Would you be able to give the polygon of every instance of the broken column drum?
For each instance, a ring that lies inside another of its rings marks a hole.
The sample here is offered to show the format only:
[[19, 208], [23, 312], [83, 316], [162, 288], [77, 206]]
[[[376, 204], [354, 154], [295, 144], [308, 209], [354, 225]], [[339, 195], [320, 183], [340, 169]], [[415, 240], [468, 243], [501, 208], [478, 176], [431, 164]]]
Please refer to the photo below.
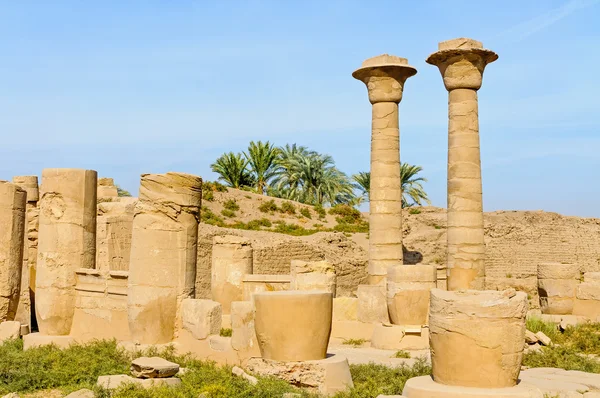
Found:
[[507, 291], [477, 291], [473, 290], [449, 291], [434, 289], [431, 292], [430, 315], [429, 319], [432, 373], [435, 382], [447, 385], [484, 388], [499, 388], [516, 386], [523, 356], [523, 345], [525, 334], [525, 319], [528, 308], [527, 294], [523, 292]]
[[21, 278], [21, 272], [23, 264], [23, 246], [25, 226], [26, 198], [26, 191], [14, 184], [4, 181], [0, 181], [0, 322], [7, 321], [14, 321], [19, 301]]
[[36, 273], [36, 316], [40, 333], [48, 335], [69, 335], [75, 308], [76, 270], [80, 268], [95, 268], [96, 222], [96, 193], [97, 175], [96, 171], [79, 169], [44, 169], [42, 173], [38, 241], [38, 257]]
[[172, 342], [182, 299], [193, 298], [195, 278], [199, 213], [201, 204], [202, 182], [200, 177], [187, 174], [170, 172], [165, 174], [142, 174], [139, 197], [134, 212], [128, 284], [128, 319], [132, 340], [145, 345]]
[[483, 44], [475, 40], [462, 38], [439, 43], [439, 50], [427, 58], [427, 62], [438, 67], [442, 75], [445, 87], [449, 92], [448, 107], [448, 143], [447, 256], [448, 290], [471, 289], [483, 289], [485, 273], [484, 267], [485, 245], [484, 238], [481, 171], [477, 91], [481, 88], [484, 69], [488, 63], [495, 61], [499, 57], [494, 52], [483, 48]]
[[229, 235], [231, 236], [215, 236], [213, 239], [212, 258], [211, 275], [211, 292], [213, 300], [219, 302], [222, 306], [223, 314], [230, 314], [231, 303], [234, 301], [239, 301], [243, 300], [243, 279], [248, 274], [252, 274], [253, 266], [253, 250], [250, 240], [241, 237]]
[[540, 263], [538, 266], [538, 293], [540, 301], [540, 307], [543, 314], [565, 315], [572, 314], [577, 290], [580, 283], [580, 273], [577, 264], [549, 263]]
[[400, 169], [400, 143], [398, 105], [401, 100], [406, 79], [416, 74], [416, 69], [409, 65], [406, 59], [385, 54], [365, 60], [360, 68], [353, 73], [353, 77], [366, 84], [370, 101], [372, 105], [372, 114], [370, 205], [370, 228], [368, 278], [368, 284], [385, 284], [385, 277], [389, 266], [403, 262], [402, 237], [402, 199]]
[[393, 324], [398, 325], [423, 325], [427, 324], [429, 305], [430, 290], [436, 288], [437, 280], [437, 267], [434, 265], [418, 264], [410, 265], [406, 265], [393, 266], [388, 269], [387, 286], [387, 301], [390, 319]]
[[255, 310], [255, 329], [258, 342], [263, 359], [282, 361], [304, 361], [325, 359], [331, 331], [333, 302], [333, 296], [330, 292], [318, 291], [281, 291], [279, 292], [267, 292], [254, 294]]

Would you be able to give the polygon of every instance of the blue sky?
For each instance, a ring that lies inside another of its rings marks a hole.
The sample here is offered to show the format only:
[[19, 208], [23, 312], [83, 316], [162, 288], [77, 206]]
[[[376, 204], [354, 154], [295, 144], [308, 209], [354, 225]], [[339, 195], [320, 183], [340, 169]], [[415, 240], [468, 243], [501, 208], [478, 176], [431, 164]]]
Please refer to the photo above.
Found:
[[447, 95], [438, 71], [423, 60], [437, 49], [437, 42], [462, 36], [475, 38], [501, 57], [486, 69], [479, 104], [485, 210], [543, 210], [588, 217], [600, 217], [600, 76], [600, 0], [494, 1], [307, 1], [70, 1], [6, 1], [0, 2], [0, 50], [3, 56], [0, 65], [0, 179], [10, 179], [13, 175], [40, 174], [43, 167], [74, 167], [96, 169], [136, 195], [140, 173], [182, 171], [216, 179], [209, 166], [222, 152], [243, 150], [250, 140], [269, 140], [281, 145], [294, 142], [334, 156], [339, 168], [349, 174], [369, 169], [370, 107], [365, 86], [350, 76], [365, 58], [385, 53], [406, 57], [419, 73], [407, 81], [400, 109], [402, 161], [422, 165], [429, 181], [425, 186], [435, 206], [446, 207]]

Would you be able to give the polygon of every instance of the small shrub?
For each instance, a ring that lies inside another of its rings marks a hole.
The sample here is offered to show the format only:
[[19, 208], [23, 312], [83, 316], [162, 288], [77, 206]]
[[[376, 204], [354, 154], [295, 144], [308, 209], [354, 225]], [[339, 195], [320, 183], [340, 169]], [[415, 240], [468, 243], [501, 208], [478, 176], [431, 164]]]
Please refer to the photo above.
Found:
[[577, 370], [590, 373], [600, 373], [600, 361], [583, 355], [576, 350], [570, 347], [559, 345], [553, 345], [555, 346], [545, 347], [538, 351], [530, 352], [524, 355], [523, 365], [530, 367], [545, 367], [558, 368], [568, 370]]
[[312, 219], [312, 216], [309, 209], [304, 207], [300, 209], [300, 214], [305, 217], [309, 219]]
[[276, 228], [272, 231], [276, 232], [290, 235], [295, 236], [304, 236], [313, 234], [317, 232], [317, 230], [308, 230], [301, 226], [294, 224], [289, 224], [282, 222], [277, 224]]
[[292, 215], [296, 214], [296, 207], [290, 202], [283, 202], [281, 206], [280, 211], [283, 213]]
[[227, 210], [234, 211], [238, 211], [240, 208], [236, 201], [234, 199], [230, 199], [226, 201], [225, 201], [223, 205], [223, 207]]
[[326, 212], [322, 205], [318, 204], [314, 206], [314, 209], [317, 214], [319, 219], [323, 219], [325, 218], [327, 213]]
[[329, 210], [329, 214], [336, 215], [336, 220], [337, 219], [339, 223], [350, 223], [348, 224], [357, 223], [362, 221], [362, 215], [360, 211], [349, 205], [344, 204], [340, 204], [333, 207]]
[[220, 336], [225, 337], [231, 337], [232, 335], [232, 329], [230, 328], [221, 328], [220, 332]]
[[201, 212], [201, 221], [206, 224], [222, 227], [226, 226], [222, 218], [212, 212], [209, 208], [205, 207], [202, 207]]
[[409, 214], [414, 215], [420, 214], [421, 212], [421, 210], [416, 208], [410, 208], [409, 210]]
[[333, 229], [334, 231], [348, 233], [365, 233], [369, 231], [369, 224], [368, 222], [364, 222], [359, 224], [354, 224], [338, 223]]
[[359, 347], [363, 345], [363, 344], [368, 341], [364, 339], [344, 339], [343, 342], [344, 345], [350, 345], [354, 347]]
[[434, 263], [437, 264], [442, 264], [444, 263], [444, 259], [441, 257], [440, 256], [436, 256], [433, 260]]
[[271, 227], [272, 225], [271, 221], [265, 218], [264, 218], [256, 220], [252, 220], [247, 224], [249, 228], [247, 229], [256, 230], [260, 230], [262, 226], [263, 227]]
[[269, 213], [274, 212], [279, 210], [279, 208], [273, 199], [268, 201], [264, 202], [260, 205], [258, 209], [262, 212], [265, 213]]
[[234, 211], [227, 209], [223, 209], [221, 212], [222, 215], [229, 218], [233, 218], [236, 217], [236, 213]]
[[511, 273], [507, 273], [506, 276], [506, 278], [512, 278], [512, 274]]
[[208, 190], [210, 191], [203, 191], [202, 198], [202, 199], [207, 201], [212, 202], [214, 201], [214, 194], [212, 190]]
[[438, 230], [443, 228], [443, 227], [437, 224], [433, 224], [433, 227]]
[[392, 356], [395, 358], [411, 358], [411, 357], [410, 353], [404, 350], [399, 350]]
[[315, 226], [313, 227], [318, 229], [323, 227], [323, 225], [324, 224], [316, 223], [313, 225]]
[[562, 336], [561, 335], [558, 329], [558, 325], [555, 323], [545, 321], [538, 317], [533, 316], [526, 319], [526, 327], [530, 332], [536, 333], [540, 331], [547, 335], [553, 342], [558, 342]]

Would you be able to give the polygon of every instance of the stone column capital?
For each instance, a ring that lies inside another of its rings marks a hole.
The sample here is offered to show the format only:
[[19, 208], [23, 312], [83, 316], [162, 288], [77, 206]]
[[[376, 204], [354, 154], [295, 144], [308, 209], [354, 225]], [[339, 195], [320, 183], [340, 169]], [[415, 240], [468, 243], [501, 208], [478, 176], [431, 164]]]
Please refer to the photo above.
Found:
[[426, 60], [427, 63], [437, 66], [442, 74], [445, 86], [448, 91], [460, 88], [478, 90], [481, 86], [483, 73], [486, 65], [498, 59], [498, 55], [494, 52], [490, 50], [484, 49], [482, 43], [472, 39], [464, 38], [456, 39], [440, 42], [438, 46], [438, 51], [430, 55]]
[[360, 80], [367, 85], [370, 102], [373, 104], [381, 102], [393, 102], [398, 103], [402, 100], [403, 86], [407, 78], [416, 74], [417, 70], [413, 67], [409, 65], [407, 59], [386, 54], [384, 54], [365, 60], [362, 64], [361, 68], [357, 69], [352, 75], [356, 79]]

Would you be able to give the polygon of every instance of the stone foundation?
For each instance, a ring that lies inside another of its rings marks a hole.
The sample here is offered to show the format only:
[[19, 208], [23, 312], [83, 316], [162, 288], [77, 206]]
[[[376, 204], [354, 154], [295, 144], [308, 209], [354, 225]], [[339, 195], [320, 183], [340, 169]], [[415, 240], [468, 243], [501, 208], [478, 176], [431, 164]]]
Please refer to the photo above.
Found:
[[422, 376], [409, 379], [406, 383], [401, 396], [408, 398], [510, 398], [544, 398], [544, 394], [537, 388], [523, 384], [505, 388], [479, 388], [455, 386], [451, 386], [437, 383], [429, 376]]

